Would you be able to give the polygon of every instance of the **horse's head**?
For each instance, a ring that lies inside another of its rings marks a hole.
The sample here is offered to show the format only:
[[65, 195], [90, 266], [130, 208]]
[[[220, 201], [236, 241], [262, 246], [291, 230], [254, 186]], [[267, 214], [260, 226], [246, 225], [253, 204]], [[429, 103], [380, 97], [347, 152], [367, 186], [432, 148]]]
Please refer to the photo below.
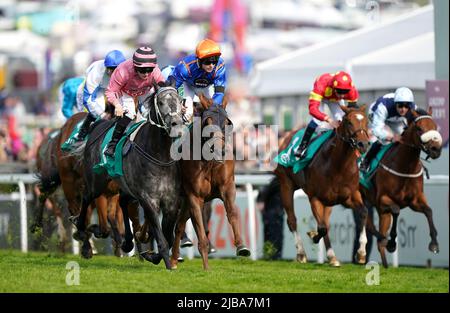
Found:
[[341, 109], [343, 110], [345, 114], [341, 123], [338, 128], [338, 134], [340, 134], [344, 141], [346, 141], [353, 149], [357, 149], [360, 154], [365, 153], [369, 146], [368, 124], [368, 120], [366, 114], [366, 105], [359, 107], [348, 107], [341, 105]]
[[172, 128], [183, 123], [181, 110], [182, 104], [182, 98], [178, 94], [177, 89], [170, 85], [165, 85], [164, 83], [154, 84], [155, 92], [153, 99], [153, 108], [150, 109], [150, 111], [154, 110], [154, 114], [150, 113], [149, 118], [150, 123], [166, 130], [169, 135]]
[[225, 147], [226, 131], [226, 127], [232, 127], [232, 123], [228, 116], [227, 112], [225, 110], [227, 103], [227, 97], [225, 96], [221, 106], [213, 106], [213, 100], [205, 97], [202, 93], [199, 96], [201, 106], [199, 110], [201, 114], [202, 127], [210, 127], [210, 136], [206, 143], [209, 147], [209, 152], [214, 154], [216, 152], [220, 152], [222, 156], [214, 155], [214, 161], [222, 160], [225, 155], [226, 151]]
[[432, 117], [431, 107], [427, 113], [424, 109], [412, 110], [408, 116], [408, 127], [402, 136], [403, 143], [412, 145], [420, 149], [433, 159], [439, 158], [442, 148], [442, 138], [440, 134], [437, 130], [437, 126]]

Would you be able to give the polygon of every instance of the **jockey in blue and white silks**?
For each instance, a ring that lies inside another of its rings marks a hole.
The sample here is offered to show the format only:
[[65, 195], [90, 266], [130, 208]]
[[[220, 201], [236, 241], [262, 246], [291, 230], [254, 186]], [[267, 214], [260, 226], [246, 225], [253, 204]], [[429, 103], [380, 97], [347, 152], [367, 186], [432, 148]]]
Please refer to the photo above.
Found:
[[212, 98], [215, 105], [221, 105], [224, 96], [226, 85], [226, 67], [223, 59], [220, 57], [221, 53], [219, 46], [213, 41], [209, 39], [204, 39], [196, 46], [196, 53], [185, 57], [173, 70], [168, 79], [170, 81], [174, 80], [177, 89], [184, 83], [184, 96], [194, 98], [194, 94], [198, 96], [201, 92], [208, 98]]
[[124, 55], [119, 50], [113, 50], [107, 54], [104, 60], [99, 60], [92, 63], [86, 70], [86, 79], [83, 88], [82, 104], [84, 108], [88, 113], [84, 121], [76, 138], [77, 141], [85, 140], [84, 139], [88, 132], [90, 124], [99, 117], [104, 117], [106, 106], [105, 95], [105, 91], [108, 86], [112, 74], [118, 65], [125, 61]]
[[390, 93], [378, 98], [375, 102], [370, 105], [369, 112], [369, 118], [370, 122], [369, 127], [373, 135], [371, 148], [367, 153], [360, 167], [362, 171], [367, 171], [371, 161], [381, 149], [381, 146], [392, 142], [396, 142], [400, 140], [400, 137], [407, 125], [406, 114], [412, 109], [416, 109], [416, 105], [414, 102], [414, 97], [412, 91], [408, 88], [404, 87], [400, 87], [394, 93]]

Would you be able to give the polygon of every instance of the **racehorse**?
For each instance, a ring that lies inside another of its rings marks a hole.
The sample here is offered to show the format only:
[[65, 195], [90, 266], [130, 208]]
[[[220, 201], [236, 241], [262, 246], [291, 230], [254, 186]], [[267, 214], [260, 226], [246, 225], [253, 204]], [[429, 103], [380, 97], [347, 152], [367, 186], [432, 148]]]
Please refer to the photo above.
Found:
[[[128, 153], [123, 157], [123, 175], [113, 180], [120, 185], [120, 198], [119, 202], [123, 212], [125, 227], [125, 240], [121, 248], [128, 253], [133, 247], [133, 237], [128, 218], [128, 204], [136, 200], [143, 209], [145, 217], [150, 226], [149, 230], [158, 243], [158, 253], [148, 256], [148, 260], [158, 265], [163, 258], [167, 269], [171, 268], [169, 257], [169, 250], [173, 243], [173, 236], [174, 228], [179, 209], [179, 201], [180, 185], [178, 164], [170, 157], [170, 150], [172, 142], [171, 131], [178, 125], [182, 125], [181, 110], [181, 98], [174, 87], [162, 84], [154, 86], [155, 92], [145, 101], [149, 108], [148, 120], [137, 132], [132, 142], [128, 142], [131, 146]], [[91, 169], [100, 162], [102, 153], [101, 144], [104, 137], [104, 130], [111, 126], [112, 121], [105, 121], [93, 130], [86, 144], [83, 160], [85, 170], [85, 187], [79, 221], [77, 227], [81, 237], [85, 236], [85, 224], [81, 222], [84, 218], [87, 207], [91, 201], [104, 192], [111, 180], [107, 173], [94, 173]], [[163, 216], [161, 228], [158, 216], [161, 208]]]
[[[388, 267], [385, 252], [385, 247], [390, 252], [396, 251], [397, 221], [400, 210], [408, 206], [414, 211], [423, 213], [426, 217], [429, 225], [431, 241], [429, 245], [429, 250], [434, 253], [439, 253], [437, 238], [437, 232], [433, 222], [432, 210], [428, 204], [423, 188], [423, 166], [419, 156], [422, 150], [430, 157], [434, 160], [440, 156], [442, 147], [442, 138], [432, 117], [431, 109], [427, 112], [421, 109], [412, 110], [408, 118], [408, 126], [401, 136], [401, 141], [397, 143], [382, 157], [380, 164], [371, 179], [373, 187], [369, 190], [361, 185], [361, 191], [367, 205], [375, 206], [379, 215], [379, 233], [374, 232], [378, 240], [378, 247], [384, 267]], [[389, 242], [386, 236], [392, 221], [391, 233]]]
[[63, 221], [62, 209], [59, 205], [59, 201], [55, 197], [55, 192], [60, 184], [60, 180], [56, 165], [56, 156], [55, 145], [51, 143], [60, 135], [59, 130], [52, 130], [46, 135], [37, 149], [36, 164], [37, 176], [39, 180], [39, 184], [35, 186], [35, 192], [38, 202], [33, 211], [33, 223], [30, 227], [31, 233], [36, 233], [38, 229], [43, 229], [43, 212], [45, 207], [48, 206], [55, 217], [58, 227], [58, 233], [59, 249], [64, 254], [67, 241], [67, 233]]
[[[238, 209], [235, 204], [236, 190], [234, 172], [235, 164], [234, 159], [227, 159], [223, 160], [223, 156], [226, 156], [225, 133], [225, 128], [232, 125], [225, 110], [227, 103], [225, 98], [222, 107], [216, 106], [212, 106], [213, 101], [201, 95], [199, 95], [201, 107], [200, 109], [202, 130], [204, 126], [216, 126], [216, 131], [212, 133], [212, 138], [203, 144], [203, 149], [211, 139], [214, 144], [218, 144], [218, 151], [222, 153], [222, 157], [216, 154], [211, 160], [189, 158], [181, 160], [181, 175], [185, 201], [176, 227], [175, 238], [171, 259], [173, 268], [176, 268], [179, 255], [179, 243], [187, 220], [190, 216], [198, 238], [198, 248], [203, 260], [203, 268], [208, 271], [208, 255], [209, 241], [206, 234], [203, 222], [203, 216], [202, 209], [205, 203], [219, 197], [224, 203], [226, 210], [228, 220], [232, 227], [234, 235], [234, 243], [236, 247], [236, 254], [239, 256], [249, 256], [250, 252], [243, 243], [240, 232], [240, 224], [239, 220]], [[194, 143], [194, 131], [190, 130], [190, 153], [193, 157]], [[193, 130], [196, 126], [195, 124], [200, 119], [195, 119]]]
[[[325, 142], [317, 152], [307, 167], [295, 174], [291, 167], [288, 168], [278, 164], [274, 172], [280, 179], [282, 203], [286, 211], [289, 230], [293, 233], [296, 242], [297, 260], [302, 263], [306, 263], [307, 259], [302, 240], [297, 230], [297, 223], [294, 208], [293, 195], [295, 190], [302, 188], [308, 197], [312, 211], [318, 226], [317, 231], [308, 232], [314, 243], [318, 243], [322, 237], [324, 238], [329, 264], [333, 266], [341, 266], [332, 248], [328, 234], [330, 224], [329, 219], [331, 214], [332, 206], [339, 204], [352, 208], [359, 214], [362, 231], [360, 237], [360, 247], [358, 251], [358, 258], [360, 263], [365, 263], [365, 245], [367, 241], [365, 230], [367, 214], [367, 209], [364, 205], [359, 188], [359, 175], [357, 159], [368, 147], [369, 138], [367, 130], [367, 120], [365, 110], [365, 105], [359, 108], [349, 108], [340, 105], [345, 114], [342, 121], [329, 140]], [[281, 146], [280, 151], [286, 148], [295, 133], [288, 133]]]
[[[60, 130], [58, 134], [51, 133], [41, 146], [46, 149], [42, 153], [38, 153], [38, 159], [37, 163], [42, 165], [41, 169], [38, 174], [40, 181], [40, 203], [35, 224], [37, 226], [41, 223], [42, 217], [43, 204], [48, 197], [53, 194], [57, 187], [62, 186], [63, 191], [68, 203], [68, 208], [72, 217], [77, 216], [80, 210], [83, 185], [82, 174], [83, 176], [83, 169], [78, 159], [70, 152], [66, 152], [61, 149], [61, 145], [67, 140], [78, 123], [85, 117], [86, 113], [77, 113], [67, 120]], [[120, 214], [115, 214], [116, 207], [112, 201], [117, 200], [107, 196], [103, 196], [93, 203], [91, 207], [97, 207], [98, 216], [100, 225], [90, 225], [89, 230], [98, 238], [106, 238], [110, 232], [107, 225], [108, 221], [108, 207], [110, 207], [109, 219], [113, 229], [113, 244], [116, 246], [120, 244], [122, 235], [120, 224], [122, 218]], [[88, 258], [92, 257], [92, 248], [87, 236], [83, 241], [81, 253], [83, 257]], [[92, 210], [91, 209], [83, 222], [89, 223]], [[115, 255], [119, 249], [115, 248]]]

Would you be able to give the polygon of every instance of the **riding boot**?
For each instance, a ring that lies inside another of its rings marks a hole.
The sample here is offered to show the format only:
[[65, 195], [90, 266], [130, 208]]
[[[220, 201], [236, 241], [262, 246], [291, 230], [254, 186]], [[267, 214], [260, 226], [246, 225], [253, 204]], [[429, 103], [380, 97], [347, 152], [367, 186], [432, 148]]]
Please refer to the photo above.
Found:
[[109, 142], [106, 150], [104, 153], [105, 156], [113, 158], [114, 157], [115, 149], [117, 144], [121, 138], [126, 128], [131, 121], [131, 119], [126, 116], [122, 116], [116, 123], [116, 124], [112, 137], [111, 141]]
[[364, 157], [364, 158], [360, 165], [360, 170], [365, 173], [367, 173], [368, 172], [370, 168], [370, 164], [373, 158], [377, 155], [380, 150], [382, 146], [382, 144], [381, 143], [377, 141], [378, 142], [373, 143], [371, 147], [367, 153]]
[[96, 121], [96, 117], [90, 113], [88, 113], [88, 114], [85, 118], [81, 126], [77, 135], [75, 136], [75, 140], [78, 141], [83, 141], [88, 133], [89, 132], [89, 128], [92, 122]]
[[301, 159], [303, 159], [306, 155], [307, 148], [310, 140], [315, 131], [315, 128], [308, 126], [306, 129], [301, 142], [297, 150], [295, 151], [294, 156], [298, 157]]

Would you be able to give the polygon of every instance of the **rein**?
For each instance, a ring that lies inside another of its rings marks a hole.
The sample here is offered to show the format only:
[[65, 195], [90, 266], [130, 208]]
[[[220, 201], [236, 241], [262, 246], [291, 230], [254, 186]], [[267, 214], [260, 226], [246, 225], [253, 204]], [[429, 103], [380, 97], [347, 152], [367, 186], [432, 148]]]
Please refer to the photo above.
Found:
[[[422, 176], [424, 172], [424, 168], [427, 178], [429, 178], [428, 170], [424, 167], [422, 163], [421, 164], [421, 168], [418, 173], [411, 174], [405, 173], [401, 173], [396, 171], [384, 164], [380, 162], [380, 166], [385, 170], [390, 173], [396, 176], [406, 178], [416, 178]], [[419, 148], [418, 146], [401, 141], [400, 140], [399, 144], [407, 146], [419, 151], [421, 150], [425, 152], [428, 156], [427, 158], [429, 158], [429, 153], [426, 149], [424, 145], [422, 143]], [[416, 117], [413, 122], [415, 124], [419, 121], [423, 119], [431, 119], [433, 118], [429, 115], [423, 115]]]

